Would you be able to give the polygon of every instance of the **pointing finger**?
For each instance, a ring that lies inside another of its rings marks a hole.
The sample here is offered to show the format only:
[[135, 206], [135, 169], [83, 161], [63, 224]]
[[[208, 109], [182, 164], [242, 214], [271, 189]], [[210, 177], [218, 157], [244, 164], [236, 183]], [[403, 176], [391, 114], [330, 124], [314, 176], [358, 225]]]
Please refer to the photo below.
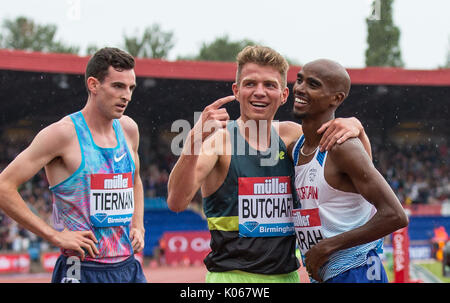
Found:
[[217, 109], [225, 104], [230, 102], [234, 100], [235, 100], [235, 96], [233, 95], [229, 96], [226, 97], [222, 98], [221, 98], [212, 103], [211, 106], [216, 109]]

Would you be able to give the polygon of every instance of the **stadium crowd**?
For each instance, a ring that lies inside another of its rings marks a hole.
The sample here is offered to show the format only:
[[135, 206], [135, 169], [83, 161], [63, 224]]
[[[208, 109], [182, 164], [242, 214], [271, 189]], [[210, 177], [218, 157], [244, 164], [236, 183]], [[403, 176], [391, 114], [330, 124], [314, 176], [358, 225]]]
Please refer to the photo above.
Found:
[[450, 202], [450, 185], [449, 181], [450, 169], [450, 153], [447, 144], [421, 143], [421, 144], [398, 146], [394, 144], [388, 144], [388, 149], [383, 145], [373, 145], [374, 162], [376, 167], [389, 183], [401, 202], [407, 205], [415, 203], [430, 204]]
[[[450, 149], [444, 144], [438, 146], [432, 143], [407, 146], [400, 146], [390, 143], [387, 148], [381, 144], [372, 143], [374, 164], [391, 186], [401, 202], [407, 205], [415, 203], [432, 204], [450, 202], [450, 185], [448, 177], [450, 173]], [[177, 158], [171, 153], [169, 140], [159, 140], [150, 148], [146, 148], [144, 144], [140, 149], [141, 167], [141, 177], [143, 182], [145, 198], [166, 197], [168, 176]], [[48, 243], [24, 229], [0, 211], [0, 252], [17, 252], [26, 251], [32, 247], [37, 247], [41, 252], [50, 248]], [[50, 224], [52, 219], [52, 198], [43, 169], [19, 190], [31, 210], [36, 213], [43, 219]], [[26, 147], [29, 142], [14, 142], [3, 139], [0, 149], [0, 171]], [[194, 210], [201, 211], [201, 197], [197, 195], [193, 204]]]

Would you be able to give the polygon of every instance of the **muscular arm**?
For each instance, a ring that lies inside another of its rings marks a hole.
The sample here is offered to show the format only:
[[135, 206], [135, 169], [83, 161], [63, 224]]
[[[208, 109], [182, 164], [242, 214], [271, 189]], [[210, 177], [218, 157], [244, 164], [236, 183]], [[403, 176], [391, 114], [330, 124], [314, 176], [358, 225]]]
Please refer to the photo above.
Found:
[[313, 246], [306, 255], [305, 263], [307, 263], [308, 271], [312, 273], [314, 278], [318, 280], [317, 273], [318, 269], [327, 261], [329, 256], [336, 251], [344, 249], [377, 240], [401, 228], [405, 227], [408, 223], [408, 219], [397, 197], [383, 177], [373, 165], [362, 144], [358, 139], [350, 139], [344, 143], [335, 147], [329, 154], [329, 161], [333, 161], [340, 173], [347, 175], [350, 179], [357, 191], [368, 201], [374, 205], [377, 210], [376, 214], [365, 224], [355, 229], [324, 240]]
[[69, 145], [70, 136], [67, 135], [67, 125], [63, 123], [58, 122], [42, 130], [35, 138], [28, 148], [18, 155], [5, 169], [0, 175], [0, 208], [9, 216], [25, 228], [37, 235], [43, 238], [54, 245], [78, 251], [83, 259], [85, 254], [83, 248], [87, 250], [94, 258], [94, 252], [99, 253], [94, 243], [97, 241], [91, 231], [75, 232], [66, 231], [60, 232], [55, 230], [30, 210], [18, 192], [18, 188], [32, 177], [40, 170], [54, 159], [61, 156], [65, 146]]
[[[229, 116], [225, 108], [219, 108], [225, 104], [234, 100], [235, 96], [229, 96], [217, 100], [205, 108], [197, 122], [189, 133], [185, 142], [182, 153], [170, 174], [168, 184], [168, 197], [167, 202], [169, 207], [172, 211], [179, 212], [184, 210], [192, 200], [194, 196], [203, 184], [206, 178], [211, 172], [219, 159], [216, 149], [221, 147], [214, 145], [215, 138], [219, 137], [219, 142], [223, 142], [220, 138], [224, 138], [224, 132]], [[201, 146], [200, 151], [196, 146]]]
[[[169, 207], [172, 211], [179, 212], [185, 210], [193, 198], [204, 182], [206, 178], [213, 169], [219, 159], [218, 154], [206, 152], [202, 148], [201, 152], [197, 154], [190, 152], [191, 148], [195, 145], [193, 138], [193, 132], [190, 132], [187, 139], [181, 155], [170, 174], [168, 184], [168, 197], [167, 202]], [[205, 141], [205, 145], [207, 145], [209, 141]]]
[[[17, 190], [20, 186], [32, 177], [48, 163], [54, 158], [58, 156], [57, 150], [59, 149], [58, 142], [53, 136], [52, 126], [40, 132], [35, 138], [29, 147], [17, 156], [5, 169], [0, 175], [0, 206], [5, 213], [20, 224], [32, 232], [48, 240], [54, 244], [55, 230], [42, 220], [31, 212]], [[50, 137], [50, 141], [45, 139]]]

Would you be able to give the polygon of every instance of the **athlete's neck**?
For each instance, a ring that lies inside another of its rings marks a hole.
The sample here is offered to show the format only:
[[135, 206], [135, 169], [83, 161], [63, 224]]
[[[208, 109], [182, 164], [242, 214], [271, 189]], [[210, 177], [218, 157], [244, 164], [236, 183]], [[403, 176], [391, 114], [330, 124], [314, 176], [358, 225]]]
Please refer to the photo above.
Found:
[[305, 138], [304, 147], [305, 153], [314, 149], [318, 146], [322, 137], [323, 133], [319, 134], [318, 135], [317, 131], [323, 124], [329, 121], [334, 119], [334, 114], [330, 115], [325, 115], [317, 117], [306, 117], [302, 119], [302, 127]]
[[81, 112], [90, 130], [100, 135], [105, 135], [105, 136], [109, 135], [114, 132], [112, 125], [113, 125], [113, 120], [107, 117], [97, 109], [88, 102], [85, 107], [81, 111]]

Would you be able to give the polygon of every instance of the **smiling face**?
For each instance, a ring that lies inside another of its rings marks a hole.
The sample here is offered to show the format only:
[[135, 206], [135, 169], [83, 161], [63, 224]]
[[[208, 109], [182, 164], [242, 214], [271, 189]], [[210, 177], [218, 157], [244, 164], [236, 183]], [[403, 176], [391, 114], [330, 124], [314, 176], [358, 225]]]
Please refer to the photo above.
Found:
[[111, 65], [108, 69], [108, 73], [102, 82], [92, 76], [88, 80], [88, 85], [93, 99], [95, 99], [95, 105], [98, 111], [104, 115], [107, 119], [119, 119], [123, 114], [128, 104], [131, 100], [132, 94], [136, 86], [136, 77], [133, 69], [125, 70], [116, 70]]
[[298, 72], [297, 79], [293, 87], [294, 101], [293, 111], [296, 117], [302, 119], [316, 116], [325, 112], [333, 113], [346, 97], [350, 87], [350, 79], [347, 73], [343, 67], [332, 61], [328, 60], [317, 60], [305, 65], [302, 70]]
[[244, 122], [250, 120], [264, 120], [269, 121], [273, 120], [274, 116], [280, 105], [285, 103], [289, 93], [289, 89], [282, 84], [282, 79], [279, 71], [273, 67], [260, 65], [253, 63], [247, 63], [242, 68], [238, 83], [234, 83], [232, 88], [235, 96], [240, 104], [241, 117]]

